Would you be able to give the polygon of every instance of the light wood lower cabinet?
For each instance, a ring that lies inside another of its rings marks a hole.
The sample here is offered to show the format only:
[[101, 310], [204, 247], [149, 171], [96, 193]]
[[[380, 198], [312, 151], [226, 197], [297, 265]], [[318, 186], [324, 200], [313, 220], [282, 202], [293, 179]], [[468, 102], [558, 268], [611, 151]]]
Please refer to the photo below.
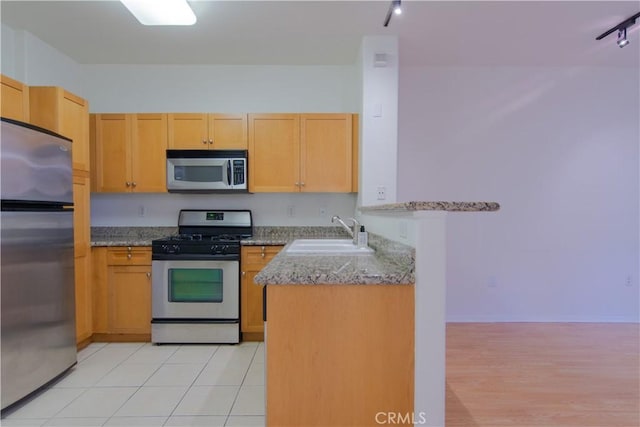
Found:
[[254, 277], [270, 262], [273, 257], [279, 253], [283, 246], [243, 246], [241, 250], [241, 329], [243, 341], [263, 341], [264, 337], [263, 316], [263, 286], [254, 283]]
[[94, 341], [126, 341], [135, 340], [150, 341], [151, 322], [151, 249], [147, 247], [101, 247], [92, 249], [94, 288], [94, 314], [93, 312]]
[[375, 426], [386, 420], [385, 414], [401, 414], [403, 418], [394, 424], [413, 425], [411, 416], [414, 408], [414, 285], [326, 285], [267, 285], [266, 384], [266, 426]]

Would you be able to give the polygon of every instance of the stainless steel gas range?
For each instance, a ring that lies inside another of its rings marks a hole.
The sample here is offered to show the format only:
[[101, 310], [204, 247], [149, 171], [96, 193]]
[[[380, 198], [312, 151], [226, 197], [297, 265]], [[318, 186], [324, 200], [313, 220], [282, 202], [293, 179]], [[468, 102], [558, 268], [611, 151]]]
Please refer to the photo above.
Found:
[[180, 210], [178, 224], [179, 234], [152, 241], [152, 328], [151, 339], [153, 343], [238, 343], [240, 338], [239, 316], [240, 308], [240, 240], [252, 236], [252, 221], [251, 210]]

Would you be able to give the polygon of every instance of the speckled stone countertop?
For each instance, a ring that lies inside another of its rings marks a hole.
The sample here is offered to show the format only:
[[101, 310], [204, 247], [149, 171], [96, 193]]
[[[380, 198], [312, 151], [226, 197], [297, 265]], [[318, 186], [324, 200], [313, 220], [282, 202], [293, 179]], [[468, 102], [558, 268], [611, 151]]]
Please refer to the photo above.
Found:
[[[414, 284], [415, 250], [407, 245], [400, 244], [370, 233], [369, 246], [375, 249], [375, 253], [371, 255], [343, 256], [287, 255], [283, 251], [272, 260], [255, 278], [256, 283], [263, 284]], [[178, 233], [177, 227], [91, 227], [91, 246], [151, 246], [152, 240]], [[285, 245], [299, 238], [350, 238], [340, 227], [283, 227], [255, 226], [252, 238], [243, 240], [242, 245]]]
[[389, 211], [387, 212], [398, 211], [426, 211], [433, 210], [438, 211], [461, 212], [490, 212], [500, 210], [500, 205], [495, 202], [459, 202], [437, 201], [411, 201], [407, 202], [380, 205], [374, 206], [368, 206], [357, 208], [362, 212]]
[[156, 239], [177, 233], [177, 227], [91, 227], [91, 246], [151, 246], [151, 240]]
[[240, 241], [242, 245], [286, 245], [294, 240], [303, 238], [308, 239], [347, 238], [351, 238], [342, 228], [338, 227], [312, 226], [255, 226], [253, 232], [252, 238]]
[[285, 284], [289, 285], [348, 284], [383, 285], [415, 284], [415, 250], [408, 246], [388, 240], [374, 234], [370, 233], [369, 246], [375, 249], [375, 253], [371, 255], [335, 256], [300, 255], [288, 255], [283, 249], [253, 280], [258, 284], [275, 285]]
[[[91, 246], [151, 246], [151, 241], [159, 238], [177, 234], [178, 227], [91, 227]], [[296, 239], [303, 238], [350, 238], [341, 227], [331, 227], [317, 226], [313, 227], [255, 226], [252, 238], [240, 241], [242, 245], [284, 245]]]

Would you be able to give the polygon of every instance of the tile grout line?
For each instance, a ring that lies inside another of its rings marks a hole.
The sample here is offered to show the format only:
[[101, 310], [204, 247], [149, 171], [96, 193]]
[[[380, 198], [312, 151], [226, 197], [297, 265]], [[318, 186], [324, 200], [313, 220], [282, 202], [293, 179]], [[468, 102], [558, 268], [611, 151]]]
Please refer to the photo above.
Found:
[[256, 345], [250, 361], [247, 368], [247, 371], [245, 372], [233, 402], [230, 408], [229, 412], [225, 421], [225, 426], [226, 426], [229, 419], [232, 415], [231, 415], [234, 407], [237, 401], [239, 394], [242, 389], [245, 380], [249, 370], [254, 360], [259, 345]]
[[193, 380], [175, 406], [163, 424], [164, 427], [173, 415], [178, 407], [182, 402], [191, 389], [194, 385], [198, 378], [202, 373], [215, 354], [217, 353], [221, 346], [217, 345], [213, 353], [212, 353], [204, 364], [202, 368]]
[[[91, 385], [88, 387], [83, 387], [85, 390], [81, 393], [74, 399], [58, 411], [43, 424], [46, 424], [53, 420], [65, 409], [81, 397], [92, 389], [94, 389], [96, 384], [103, 378], [119, 366], [123, 362], [121, 361], [111, 369], [99, 378]], [[108, 347], [109, 343], [107, 343], [94, 352], [82, 361], [83, 362], [89, 359]], [[77, 362], [76, 367], [79, 367], [80, 363], [81, 362]], [[51, 387], [46, 390], [51, 390], [55, 387]], [[107, 417], [108, 422], [109, 417]]]

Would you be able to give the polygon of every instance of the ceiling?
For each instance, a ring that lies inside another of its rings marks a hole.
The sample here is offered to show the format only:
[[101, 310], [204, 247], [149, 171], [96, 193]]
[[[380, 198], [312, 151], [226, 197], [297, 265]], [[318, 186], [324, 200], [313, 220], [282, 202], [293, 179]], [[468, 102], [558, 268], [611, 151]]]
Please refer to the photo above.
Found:
[[363, 35], [398, 35], [400, 44], [400, 60], [403, 65], [452, 66], [613, 66], [640, 67], [640, 22], [629, 30], [630, 45], [622, 49], [616, 47], [616, 33], [598, 42], [595, 37], [640, 10], [640, 1], [433, 1], [403, 0], [403, 15], [393, 17], [388, 28], [382, 26], [390, 1], [245, 1], [189, 0], [198, 20], [193, 27], [148, 27], [140, 25], [119, 1], [2, 1], [0, 5], [1, 21], [14, 30], [26, 30], [81, 64], [195, 64], [338, 65], [355, 63]]

